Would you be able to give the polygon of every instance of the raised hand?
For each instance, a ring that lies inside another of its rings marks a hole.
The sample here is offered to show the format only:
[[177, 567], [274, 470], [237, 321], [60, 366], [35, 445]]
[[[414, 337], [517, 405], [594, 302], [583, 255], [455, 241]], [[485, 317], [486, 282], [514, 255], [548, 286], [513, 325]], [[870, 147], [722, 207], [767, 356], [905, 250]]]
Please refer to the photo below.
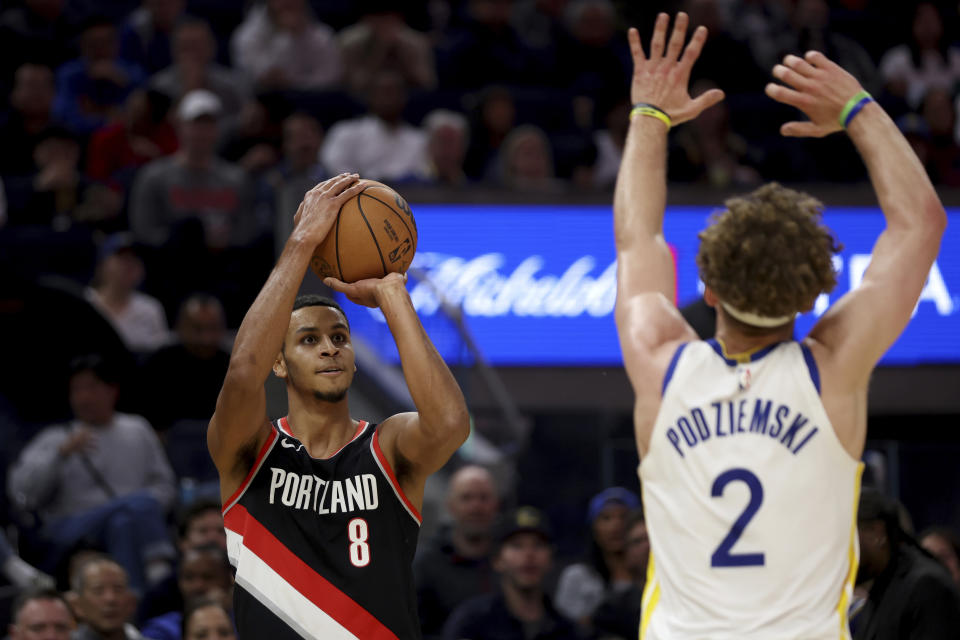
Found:
[[368, 307], [380, 307], [380, 301], [379, 294], [391, 287], [405, 287], [407, 276], [404, 274], [392, 272], [381, 278], [373, 278], [365, 279], [352, 283], [346, 283], [335, 278], [328, 277], [323, 280], [324, 284], [338, 292], [343, 293], [351, 302]]
[[645, 103], [654, 105], [668, 114], [674, 125], [696, 118], [701, 112], [722, 100], [724, 95], [720, 89], [712, 89], [694, 99], [690, 97], [688, 87], [691, 69], [699, 56], [707, 36], [707, 29], [702, 26], [696, 29], [689, 43], [684, 47], [686, 32], [689, 20], [686, 13], [680, 12], [676, 17], [673, 30], [667, 44], [666, 37], [670, 17], [665, 13], [658, 14], [651, 42], [649, 58], [645, 56], [638, 31], [634, 28], [629, 29], [628, 36], [634, 67], [631, 89], [631, 99], [634, 104]]
[[767, 95], [777, 101], [800, 109], [810, 121], [792, 121], [781, 125], [781, 135], [793, 137], [821, 137], [842, 129], [839, 118], [848, 100], [863, 89], [860, 84], [851, 74], [819, 52], [810, 50], [803, 58], [793, 55], [787, 55], [782, 62], [773, 68], [772, 75], [789, 86], [768, 83], [765, 89]]
[[350, 198], [363, 190], [366, 185], [356, 174], [344, 173], [320, 183], [306, 193], [294, 217], [293, 236], [299, 235], [303, 240], [318, 245], [327, 235], [341, 206]]

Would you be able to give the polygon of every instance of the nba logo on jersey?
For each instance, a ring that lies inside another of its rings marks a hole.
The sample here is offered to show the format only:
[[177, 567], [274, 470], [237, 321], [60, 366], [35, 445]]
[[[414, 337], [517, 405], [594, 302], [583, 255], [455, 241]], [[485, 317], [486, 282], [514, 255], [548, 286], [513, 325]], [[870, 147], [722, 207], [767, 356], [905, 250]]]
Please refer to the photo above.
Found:
[[751, 382], [751, 371], [749, 367], [742, 365], [740, 365], [737, 370], [738, 387], [741, 392], [749, 390]]

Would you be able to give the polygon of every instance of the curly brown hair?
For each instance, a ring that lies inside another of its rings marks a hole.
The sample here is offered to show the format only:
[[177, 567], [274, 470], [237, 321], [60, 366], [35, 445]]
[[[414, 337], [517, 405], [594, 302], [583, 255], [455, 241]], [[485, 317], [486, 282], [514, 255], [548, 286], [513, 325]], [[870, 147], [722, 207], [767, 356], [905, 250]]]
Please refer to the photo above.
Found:
[[809, 309], [819, 294], [831, 291], [837, 283], [831, 257], [843, 247], [836, 242], [832, 233], [821, 221], [823, 205], [810, 195], [784, 187], [776, 183], [769, 183], [745, 196], [731, 198], [725, 202], [726, 210], [713, 215], [709, 226], [699, 234], [700, 244], [696, 260], [702, 280], [724, 302], [736, 309], [769, 317], [785, 316]]

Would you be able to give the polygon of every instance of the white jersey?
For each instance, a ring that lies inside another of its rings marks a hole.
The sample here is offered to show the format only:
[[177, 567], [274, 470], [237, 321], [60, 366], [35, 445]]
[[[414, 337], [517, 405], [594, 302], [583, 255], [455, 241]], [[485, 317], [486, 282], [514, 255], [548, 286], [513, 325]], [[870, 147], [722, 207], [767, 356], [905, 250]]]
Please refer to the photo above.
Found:
[[819, 374], [809, 349], [797, 342], [782, 342], [733, 359], [716, 340], [687, 343], [679, 348], [665, 375], [662, 402], [651, 436], [649, 448], [639, 467], [651, 552], [643, 600], [640, 637], [645, 640], [850, 638], [846, 616], [859, 556], [855, 519], [862, 465], [846, 452], [834, 432], [819, 396]]

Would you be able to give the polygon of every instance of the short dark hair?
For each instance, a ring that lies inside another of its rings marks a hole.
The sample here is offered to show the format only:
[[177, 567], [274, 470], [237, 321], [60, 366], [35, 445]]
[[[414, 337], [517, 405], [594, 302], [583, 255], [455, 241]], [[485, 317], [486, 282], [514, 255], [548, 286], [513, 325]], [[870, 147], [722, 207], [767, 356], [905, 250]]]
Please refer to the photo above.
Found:
[[78, 356], [71, 360], [68, 367], [68, 378], [71, 379], [76, 375], [82, 372], [89, 371], [93, 373], [98, 379], [105, 383], [113, 385], [119, 384], [119, 376], [114, 367], [100, 354], [92, 353]]
[[220, 512], [222, 508], [218, 500], [202, 498], [189, 503], [180, 510], [177, 519], [178, 535], [180, 539], [185, 538], [187, 531], [194, 520], [201, 515], [209, 511], [215, 511]]
[[337, 310], [343, 315], [349, 330], [349, 321], [344, 310], [336, 301], [329, 297], [317, 294], [304, 294], [299, 296], [295, 299], [292, 311], [296, 311], [304, 307], [317, 306], [326, 306]]
[[77, 619], [69, 603], [63, 595], [55, 589], [51, 588], [33, 588], [20, 593], [13, 602], [11, 609], [11, 621], [16, 624], [18, 616], [28, 603], [34, 600], [53, 600], [61, 602], [66, 608], [70, 614], [72, 618]]

